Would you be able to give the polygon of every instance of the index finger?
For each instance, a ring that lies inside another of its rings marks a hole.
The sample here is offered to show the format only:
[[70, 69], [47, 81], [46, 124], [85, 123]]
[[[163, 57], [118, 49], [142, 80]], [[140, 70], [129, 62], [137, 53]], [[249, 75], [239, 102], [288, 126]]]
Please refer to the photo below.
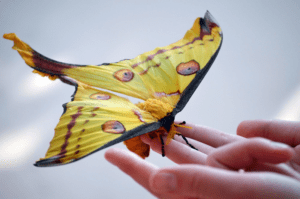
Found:
[[188, 137], [198, 141], [204, 143], [213, 147], [218, 147], [236, 141], [243, 140], [244, 138], [240, 136], [236, 135], [229, 134], [209, 127], [197, 125], [190, 123], [186, 123], [185, 125], [193, 128], [190, 128], [192, 129], [181, 127], [180, 127], [175, 128], [186, 137]]
[[138, 183], [150, 192], [155, 195], [161, 198], [160, 195], [155, 194], [151, 191], [148, 178], [149, 179], [152, 174], [153, 173], [158, 170], [158, 168], [150, 163], [145, 161], [141, 158], [131, 152], [115, 148], [111, 148], [106, 151], [105, 156], [106, 160], [107, 160], [111, 163], [116, 166], [132, 178]]
[[251, 121], [244, 121], [240, 123], [237, 129], [237, 134], [247, 138], [254, 137], [261, 137], [269, 139], [275, 141], [285, 143], [293, 147], [297, 146], [300, 142], [300, 122], [287, 121], [273, 120], [253, 120]]

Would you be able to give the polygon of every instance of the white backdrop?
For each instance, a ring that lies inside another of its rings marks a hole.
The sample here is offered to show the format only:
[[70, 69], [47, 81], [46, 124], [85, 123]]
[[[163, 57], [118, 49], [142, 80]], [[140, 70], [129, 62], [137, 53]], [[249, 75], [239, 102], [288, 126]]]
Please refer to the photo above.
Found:
[[[237, 126], [241, 121], [249, 119], [299, 119], [300, 95], [299, 62], [300, 48], [300, 22], [299, 1], [202, 1], [198, 0], [180, 1], [137, 1], [133, 0], [121, 1], [63, 1], [59, 0], [45, 1], [18, 1], [0, 0], [0, 34], [14, 32], [23, 40], [40, 53], [55, 60], [78, 64], [100, 64], [106, 62], [115, 62], [125, 58], [132, 58], [142, 53], [153, 49], [158, 46], [164, 46], [181, 39], [197, 17], [202, 17], [208, 9], [221, 25], [224, 35], [224, 42], [218, 57], [207, 75], [184, 110], [176, 117], [178, 119], [213, 127], [234, 134]], [[49, 168], [37, 168], [32, 165], [38, 158], [43, 157], [53, 136], [54, 129], [63, 111], [61, 105], [69, 101], [74, 88], [57, 81], [52, 81], [34, 74], [17, 53], [11, 49], [13, 42], [0, 38], [0, 45], [0, 191], [0, 198], [154, 198], [130, 178], [108, 163], [104, 158], [104, 151], [99, 152], [78, 162], [64, 166]], [[170, 161], [152, 152], [147, 160], [161, 167], [176, 165]], [[122, 143], [112, 147], [126, 148]]]

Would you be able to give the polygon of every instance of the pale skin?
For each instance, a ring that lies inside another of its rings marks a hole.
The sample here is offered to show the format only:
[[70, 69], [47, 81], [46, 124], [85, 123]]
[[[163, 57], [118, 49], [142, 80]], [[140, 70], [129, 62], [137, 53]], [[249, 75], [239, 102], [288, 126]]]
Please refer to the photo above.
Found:
[[[172, 167], [160, 168], [140, 158], [131, 152], [114, 148], [109, 149], [105, 154], [106, 159], [132, 178], [156, 197], [161, 198], [183, 199], [188, 198], [283, 198], [300, 198], [300, 122], [256, 120], [254, 121], [245, 121], [240, 124], [237, 129], [237, 135], [228, 134], [206, 127], [188, 124], [192, 129], [178, 127], [177, 130], [188, 138], [189, 142], [199, 150], [192, 149], [178, 136], [168, 145], [165, 146], [165, 151], [166, 157], [179, 165]], [[161, 154], [161, 145], [159, 139], [151, 139], [145, 135], [140, 137], [144, 142], [150, 145], [152, 150]]]

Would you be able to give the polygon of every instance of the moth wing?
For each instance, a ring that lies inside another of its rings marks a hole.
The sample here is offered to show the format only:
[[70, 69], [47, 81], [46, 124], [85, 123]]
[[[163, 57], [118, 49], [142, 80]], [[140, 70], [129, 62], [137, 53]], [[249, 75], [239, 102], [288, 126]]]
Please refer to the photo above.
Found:
[[63, 76], [67, 76], [91, 86], [105, 89], [141, 99], [146, 100], [150, 98], [157, 98], [172, 105], [175, 109], [175, 112], [179, 112], [187, 102], [205, 75], [216, 56], [220, 48], [222, 41], [222, 32], [219, 26], [208, 11], [203, 18], [197, 18], [194, 23], [193, 27], [187, 31], [183, 39], [164, 47], [157, 48], [151, 51], [142, 54], [133, 59], [124, 60], [116, 63], [112, 63], [97, 65], [80, 65], [61, 63], [48, 58], [40, 54], [18, 38], [14, 33], [6, 34], [3, 37], [14, 41], [13, 49], [17, 50], [28, 65], [34, 69], [34, 72], [48, 76], [52, 79]]
[[[80, 67], [65, 69], [64, 73], [68, 76], [93, 86], [107, 89], [135, 97], [145, 100], [149, 98], [158, 98], [172, 105], [178, 113], [187, 102], [204, 77], [214, 60], [221, 46], [223, 35], [221, 29], [208, 11], [203, 18], [197, 18], [194, 23], [193, 27], [187, 31], [183, 39], [164, 47], [160, 47], [148, 52], [142, 54], [133, 59], [125, 60], [116, 63], [112, 63], [98, 66], [94, 66]], [[178, 103], [185, 94], [179, 107]]]
[[65, 110], [58, 123], [55, 129], [55, 133], [45, 157], [35, 163], [36, 166], [51, 166], [70, 163], [73, 162], [102, 149], [117, 143], [157, 129], [160, 127], [160, 123], [148, 113], [140, 109], [136, 106], [126, 99], [107, 92], [101, 91], [83, 84], [79, 83], [72, 101], [64, 105]]

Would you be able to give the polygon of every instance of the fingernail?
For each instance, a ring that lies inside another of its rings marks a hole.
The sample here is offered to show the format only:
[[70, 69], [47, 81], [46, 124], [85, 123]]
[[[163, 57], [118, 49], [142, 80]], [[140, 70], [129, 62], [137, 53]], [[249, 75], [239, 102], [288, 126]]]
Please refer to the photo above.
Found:
[[152, 187], [156, 190], [154, 191], [159, 192], [174, 191], [176, 188], [177, 184], [175, 175], [168, 173], [159, 173], [155, 175], [152, 182]]
[[286, 144], [279, 142], [277, 142], [271, 141], [271, 145], [277, 148], [290, 148], [290, 146]]

